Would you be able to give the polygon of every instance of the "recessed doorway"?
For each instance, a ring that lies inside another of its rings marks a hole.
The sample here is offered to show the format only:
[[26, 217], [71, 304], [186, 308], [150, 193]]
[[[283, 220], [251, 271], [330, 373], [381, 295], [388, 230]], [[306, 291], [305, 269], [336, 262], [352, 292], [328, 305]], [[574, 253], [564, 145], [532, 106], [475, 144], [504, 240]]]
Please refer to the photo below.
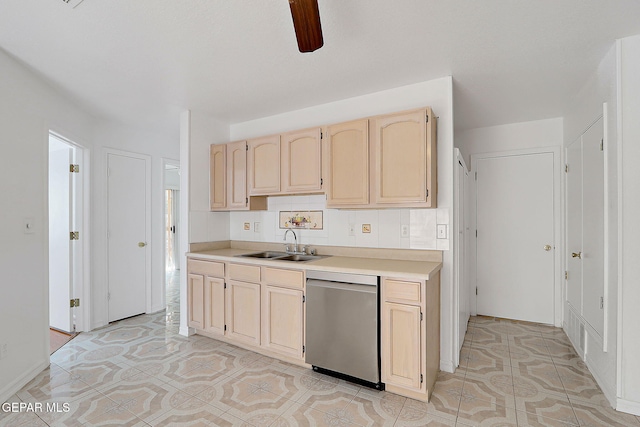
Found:
[[179, 235], [181, 231], [179, 212], [180, 200], [180, 173], [179, 162], [178, 161], [164, 159], [164, 185], [165, 201], [164, 205], [165, 215], [165, 236], [164, 240], [165, 254], [165, 298], [166, 318], [167, 322], [175, 323], [176, 327], [179, 325], [180, 313], [180, 264]]

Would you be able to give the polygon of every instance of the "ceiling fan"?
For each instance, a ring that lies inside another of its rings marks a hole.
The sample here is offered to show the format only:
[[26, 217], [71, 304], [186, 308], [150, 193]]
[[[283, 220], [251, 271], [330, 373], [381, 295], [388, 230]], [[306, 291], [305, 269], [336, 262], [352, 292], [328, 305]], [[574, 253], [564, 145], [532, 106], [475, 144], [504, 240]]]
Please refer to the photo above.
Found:
[[323, 46], [323, 38], [319, 12], [317, 0], [289, 0], [289, 3], [299, 50], [301, 52], [313, 52]]

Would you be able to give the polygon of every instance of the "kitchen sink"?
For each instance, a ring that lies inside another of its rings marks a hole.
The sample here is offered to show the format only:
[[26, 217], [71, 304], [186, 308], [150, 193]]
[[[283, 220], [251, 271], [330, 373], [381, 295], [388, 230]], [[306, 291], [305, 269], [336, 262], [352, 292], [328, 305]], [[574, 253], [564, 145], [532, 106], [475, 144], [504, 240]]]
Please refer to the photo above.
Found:
[[239, 255], [237, 256], [242, 257], [259, 258], [266, 259], [270, 259], [287, 256], [288, 254], [285, 252], [265, 251], [263, 252], [252, 253]]
[[327, 255], [315, 255], [293, 254], [287, 254], [286, 252], [268, 251], [262, 251], [264, 252], [248, 253], [249, 254], [236, 255], [239, 257], [243, 257], [263, 259], [282, 261], [301, 262], [311, 261], [321, 259], [327, 257]]

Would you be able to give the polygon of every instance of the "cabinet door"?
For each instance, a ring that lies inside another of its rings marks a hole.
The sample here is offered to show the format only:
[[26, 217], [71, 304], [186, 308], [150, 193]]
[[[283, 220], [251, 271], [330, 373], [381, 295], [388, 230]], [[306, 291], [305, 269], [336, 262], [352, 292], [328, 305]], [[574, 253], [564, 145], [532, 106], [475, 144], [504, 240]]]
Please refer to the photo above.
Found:
[[226, 208], [227, 197], [226, 196], [226, 145], [222, 144], [213, 144], [210, 148], [210, 206], [211, 210], [222, 209]]
[[[434, 118], [429, 118], [430, 109], [421, 109], [413, 111], [377, 117], [374, 121], [372, 140], [373, 144], [374, 172], [372, 182], [374, 203], [381, 204], [403, 204], [430, 207], [435, 207], [435, 141], [431, 141], [431, 126], [428, 141], [427, 120], [434, 122]], [[427, 146], [429, 141], [432, 145], [428, 153]], [[433, 187], [430, 191], [428, 186]]]
[[264, 286], [263, 293], [262, 316], [263, 314], [262, 346], [274, 351], [301, 359], [303, 358], [303, 291], [271, 286]]
[[260, 345], [260, 305], [261, 301], [260, 294], [260, 285], [258, 284], [229, 280], [227, 290], [227, 309], [226, 313], [227, 317], [228, 336], [255, 345]]
[[247, 149], [246, 140], [227, 144], [227, 207], [230, 209], [247, 209], [246, 172], [246, 151]]
[[320, 191], [322, 187], [321, 182], [321, 128], [314, 128], [312, 129], [302, 130], [283, 134], [281, 138], [282, 147], [282, 191], [288, 193]]
[[280, 135], [273, 136], [255, 139], [247, 141], [248, 147], [247, 158], [248, 166], [248, 191], [249, 195], [255, 195], [276, 194], [280, 192], [281, 173], [280, 168], [281, 155], [280, 146]]
[[204, 306], [205, 302], [204, 289], [204, 276], [197, 274], [188, 274], [188, 281], [187, 292], [188, 300], [187, 304], [188, 316], [188, 326], [198, 329], [204, 329]]
[[327, 143], [326, 147], [328, 152], [325, 158], [328, 164], [327, 169], [328, 174], [325, 187], [327, 195], [327, 207], [338, 207], [346, 205], [365, 205], [369, 203], [369, 148], [368, 119], [329, 126], [327, 130]]
[[421, 313], [420, 306], [405, 305], [383, 302], [381, 337], [382, 381], [386, 383], [413, 389], [420, 390], [421, 386]]
[[208, 332], [223, 335], [225, 323], [224, 311], [225, 302], [224, 279], [206, 276], [204, 280], [204, 298], [205, 302], [204, 309], [204, 329]]

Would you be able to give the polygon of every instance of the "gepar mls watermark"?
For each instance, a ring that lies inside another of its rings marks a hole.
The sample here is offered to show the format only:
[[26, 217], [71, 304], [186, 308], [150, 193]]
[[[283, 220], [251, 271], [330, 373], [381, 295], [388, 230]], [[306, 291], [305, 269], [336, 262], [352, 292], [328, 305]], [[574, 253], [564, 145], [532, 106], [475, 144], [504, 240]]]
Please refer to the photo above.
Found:
[[36, 413], [49, 412], [66, 413], [70, 411], [70, 404], [65, 402], [64, 403], [58, 402], [48, 402], [44, 403], [40, 402], [6, 402], [1, 405], [2, 412], [9, 413], [35, 412]]

